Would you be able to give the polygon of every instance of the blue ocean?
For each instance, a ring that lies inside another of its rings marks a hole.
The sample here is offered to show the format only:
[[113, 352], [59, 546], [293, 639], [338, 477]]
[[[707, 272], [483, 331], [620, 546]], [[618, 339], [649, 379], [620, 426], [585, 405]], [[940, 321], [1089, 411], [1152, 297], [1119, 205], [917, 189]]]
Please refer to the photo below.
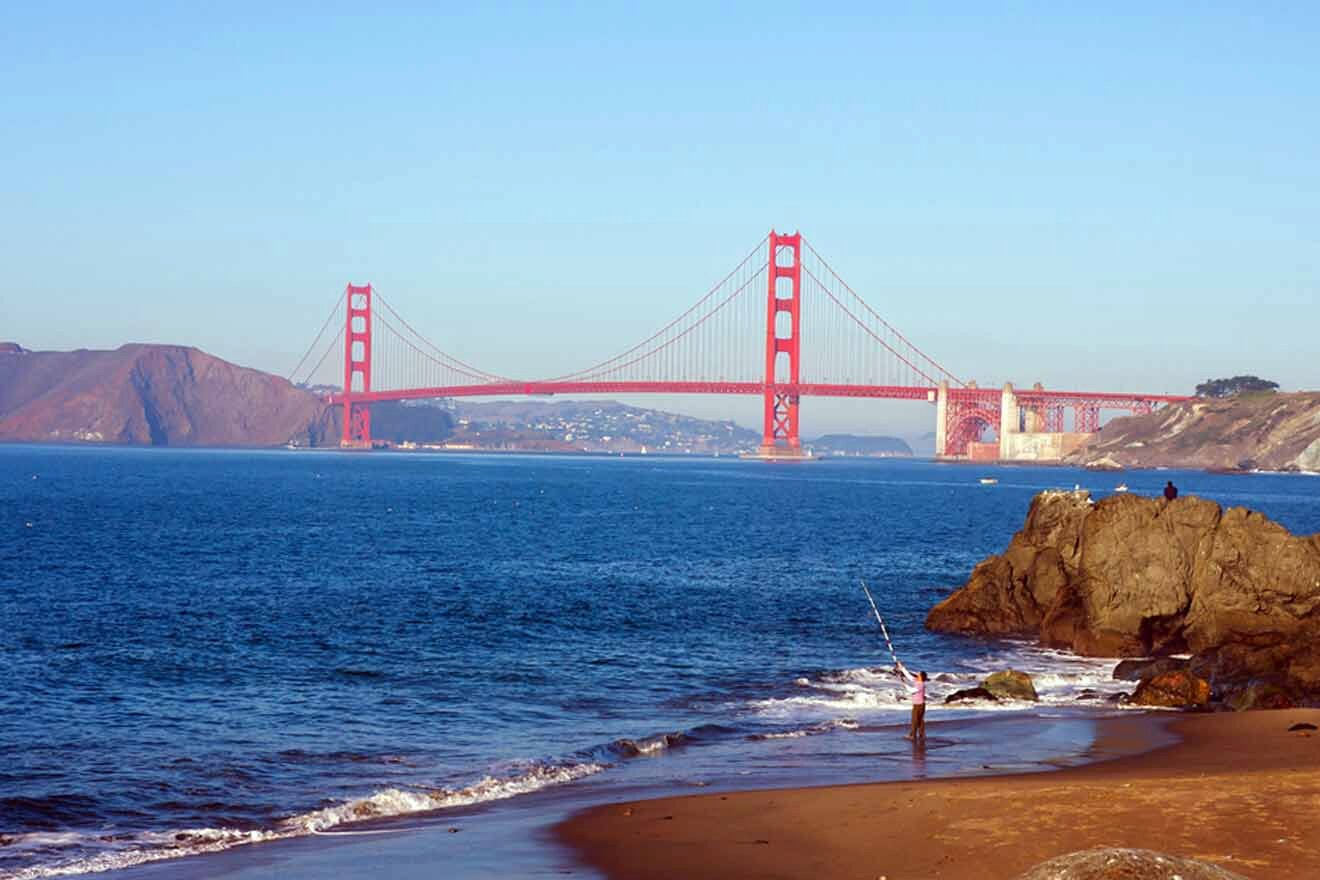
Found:
[[[1085, 756], [1087, 719], [1115, 711], [1112, 663], [1039, 650], [1027, 644], [937, 636], [922, 629], [925, 611], [964, 581], [978, 560], [1005, 547], [1038, 490], [1078, 485], [1105, 496], [1121, 477], [1061, 468], [983, 467], [894, 460], [833, 460], [790, 466], [731, 460], [382, 453], [192, 451], [0, 447], [0, 878], [38, 878], [172, 862], [202, 876], [216, 859], [313, 835], [425, 825], [471, 829], [510, 810], [550, 818], [566, 804], [685, 791], [822, 783], [1053, 765]], [[858, 579], [869, 583], [905, 664], [930, 671], [932, 700], [1009, 665], [1034, 674], [1041, 703], [931, 710], [931, 748], [917, 760], [901, 737], [908, 704]], [[1132, 491], [1154, 494], [1171, 478], [1184, 493], [1256, 508], [1300, 533], [1320, 532], [1320, 478], [1163, 471], [1121, 474]], [[449, 874], [482, 876], [490, 865], [456, 859]], [[557, 856], [524, 860], [525, 873], [552, 872]]]

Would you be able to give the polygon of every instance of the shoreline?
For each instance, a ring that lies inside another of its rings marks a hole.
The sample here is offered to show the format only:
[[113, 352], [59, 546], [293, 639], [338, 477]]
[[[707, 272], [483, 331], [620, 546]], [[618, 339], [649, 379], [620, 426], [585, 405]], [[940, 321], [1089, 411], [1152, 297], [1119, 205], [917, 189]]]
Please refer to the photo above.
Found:
[[[581, 811], [551, 829], [556, 839], [576, 853], [582, 864], [611, 878], [724, 877], [938, 878], [964, 880], [1013, 877], [1054, 856], [1098, 846], [1138, 847], [1211, 862], [1251, 878], [1307, 878], [1320, 876], [1320, 829], [1310, 816], [1320, 794], [1320, 735], [1287, 731], [1296, 722], [1320, 724], [1320, 708], [1224, 714], [1159, 716], [1102, 720], [1091, 763], [1047, 772], [737, 792], [612, 803]], [[1161, 730], [1171, 731], [1179, 740], [1164, 746], [1152, 739]]]

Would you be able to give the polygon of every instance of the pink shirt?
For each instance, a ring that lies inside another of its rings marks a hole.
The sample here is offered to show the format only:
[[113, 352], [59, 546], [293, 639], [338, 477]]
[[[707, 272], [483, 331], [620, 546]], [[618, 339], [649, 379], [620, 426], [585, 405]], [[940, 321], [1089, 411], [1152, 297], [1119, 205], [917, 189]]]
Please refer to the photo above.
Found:
[[912, 697], [912, 705], [924, 705], [926, 698], [925, 688], [926, 682], [919, 677], [914, 680], [915, 690]]

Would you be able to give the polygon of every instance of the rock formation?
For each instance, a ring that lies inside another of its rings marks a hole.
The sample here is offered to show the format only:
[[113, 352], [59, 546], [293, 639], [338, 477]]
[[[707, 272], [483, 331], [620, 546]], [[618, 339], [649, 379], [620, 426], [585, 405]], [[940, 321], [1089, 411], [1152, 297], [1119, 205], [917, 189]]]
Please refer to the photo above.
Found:
[[1254, 682], [1268, 682], [1295, 700], [1320, 698], [1320, 535], [1299, 538], [1260, 514], [1241, 508], [1221, 509], [1216, 503], [1189, 496], [1171, 502], [1125, 493], [1093, 503], [1087, 492], [1045, 492], [1034, 498], [1025, 525], [1002, 554], [979, 563], [967, 584], [932, 609], [925, 624], [932, 630], [968, 634], [1034, 636], [1045, 646], [1069, 649], [1089, 656], [1140, 657], [1188, 652], [1195, 654], [1187, 671], [1213, 685], [1221, 698]]
[[1067, 462], [1108, 470], [1124, 467], [1177, 467], [1234, 470], [1320, 471], [1320, 392], [1243, 394], [1227, 399], [1198, 399], [1166, 407], [1146, 415], [1114, 419], [1085, 445], [1065, 458]]
[[1210, 684], [1186, 670], [1176, 670], [1158, 673], [1148, 678], [1143, 678], [1132, 696], [1131, 701], [1135, 705], [1184, 708], [1203, 707], [1209, 703], [1210, 695]]

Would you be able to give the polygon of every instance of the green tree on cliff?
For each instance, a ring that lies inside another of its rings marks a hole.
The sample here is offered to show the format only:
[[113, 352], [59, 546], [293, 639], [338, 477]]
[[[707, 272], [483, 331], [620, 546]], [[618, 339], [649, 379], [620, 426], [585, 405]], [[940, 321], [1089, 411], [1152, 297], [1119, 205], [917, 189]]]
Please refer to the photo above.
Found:
[[1244, 375], [1221, 379], [1212, 379], [1198, 385], [1195, 392], [1197, 397], [1222, 398], [1232, 397], [1245, 392], [1272, 392], [1278, 389], [1278, 383], [1262, 379], [1255, 376]]

